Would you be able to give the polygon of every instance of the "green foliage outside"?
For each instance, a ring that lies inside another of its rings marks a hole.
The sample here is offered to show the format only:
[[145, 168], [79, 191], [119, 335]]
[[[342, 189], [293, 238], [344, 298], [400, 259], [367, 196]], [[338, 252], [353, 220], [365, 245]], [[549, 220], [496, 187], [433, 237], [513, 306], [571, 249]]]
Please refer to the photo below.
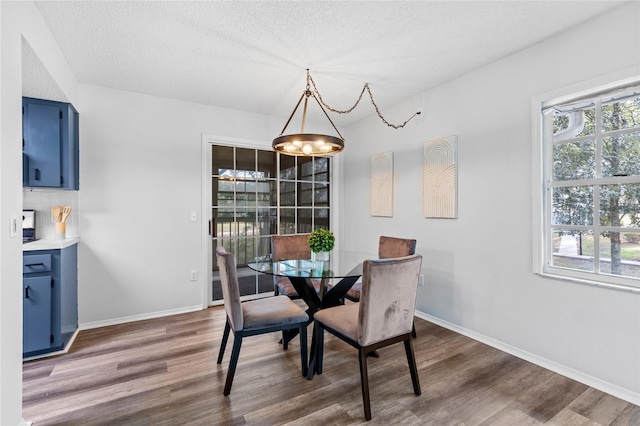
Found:
[[[576, 185], [554, 188], [552, 192], [553, 223], [563, 225], [593, 226], [597, 224], [610, 227], [637, 229], [640, 225], [640, 183], [625, 182], [597, 185], [579, 181], [599, 177], [616, 179], [640, 175], [640, 97], [611, 102], [603, 102], [600, 117], [596, 116], [596, 110], [592, 105], [576, 112], [556, 115], [554, 119], [554, 136], [569, 128], [570, 119], [582, 113], [584, 123], [579, 134], [559, 137], [566, 140], [553, 146], [553, 162], [552, 177], [554, 182], [575, 181]], [[640, 261], [640, 247], [637, 243], [640, 234], [626, 233], [626, 240], [621, 239], [621, 232], [601, 232], [600, 255], [604, 258], [611, 258], [611, 274], [623, 274], [621, 267], [623, 260]], [[593, 255], [593, 236], [583, 232], [581, 251], [583, 255]], [[595, 196], [599, 194], [599, 211], [594, 211]], [[602, 134], [601, 140], [597, 142], [596, 135], [598, 126]], [[580, 231], [564, 231], [573, 235], [579, 235]], [[600, 149], [600, 165], [596, 163]], [[601, 176], [596, 176], [599, 166]]]

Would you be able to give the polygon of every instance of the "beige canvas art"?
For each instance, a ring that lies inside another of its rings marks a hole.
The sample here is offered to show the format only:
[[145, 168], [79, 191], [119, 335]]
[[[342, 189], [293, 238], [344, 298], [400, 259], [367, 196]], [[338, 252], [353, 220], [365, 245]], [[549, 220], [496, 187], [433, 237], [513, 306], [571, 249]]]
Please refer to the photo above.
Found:
[[426, 218], [457, 218], [457, 136], [452, 136], [430, 141], [424, 144], [423, 183], [423, 213]]
[[371, 156], [370, 189], [370, 213], [372, 216], [393, 217], [393, 152], [387, 152], [385, 153], [375, 154]]

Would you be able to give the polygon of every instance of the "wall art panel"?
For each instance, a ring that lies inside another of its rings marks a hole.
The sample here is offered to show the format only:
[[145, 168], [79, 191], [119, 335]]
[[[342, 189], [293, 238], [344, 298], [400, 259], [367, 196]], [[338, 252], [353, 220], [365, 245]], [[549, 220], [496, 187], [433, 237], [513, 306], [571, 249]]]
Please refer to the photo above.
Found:
[[375, 154], [371, 156], [370, 187], [370, 213], [372, 216], [393, 217], [393, 152], [387, 152], [385, 153]]
[[430, 141], [424, 144], [423, 183], [423, 213], [426, 218], [457, 218], [457, 136], [451, 136]]

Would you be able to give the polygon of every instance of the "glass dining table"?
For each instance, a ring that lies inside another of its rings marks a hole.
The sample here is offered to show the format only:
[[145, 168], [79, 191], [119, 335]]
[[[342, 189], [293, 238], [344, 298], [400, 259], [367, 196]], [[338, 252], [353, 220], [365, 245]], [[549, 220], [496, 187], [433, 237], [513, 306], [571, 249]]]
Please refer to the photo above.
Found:
[[[306, 303], [309, 322], [313, 322], [313, 317], [316, 312], [322, 309], [343, 304], [345, 295], [362, 274], [363, 260], [377, 258], [377, 254], [365, 252], [342, 250], [332, 250], [329, 256], [329, 260], [315, 260], [313, 253], [311, 259], [290, 259], [275, 261], [268, 259], [257, 258], [255, 263], [248, 263], [249, 268], [258, 272], [270, 275], [287, 277], [302, 300]], [[307, 378], [312, 379], [315, 369], [315, 333], [314, 331], [311, 345], [309, 369]], [[289, 341], [297, 335], [298, 330], [290, 330], [284, 334], [283, 338]], [[321, 282], [318, 291], [313, 283], [316, 279]]]

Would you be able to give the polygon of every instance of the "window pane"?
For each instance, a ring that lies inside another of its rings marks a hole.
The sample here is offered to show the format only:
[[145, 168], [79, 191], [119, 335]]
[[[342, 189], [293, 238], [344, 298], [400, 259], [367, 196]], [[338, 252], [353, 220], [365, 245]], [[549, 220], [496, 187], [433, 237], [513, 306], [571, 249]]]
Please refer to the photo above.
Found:
[[595, 140], [592, 140], [560, 144], [553, 147], [553, 181], [584, 179], [593, 178], [595, 175]]
[[299, 197], [299, 201], [298, 206], [307, 206], [311, 207], [313, 200], [313, 183], [299, 182], [298, 185]]
[[314, 207], [329, 207], [329, 184], [315, 183], [314, 188]]
[[[252, 237], [246, 238], [242, 237], [236, 239], [236, 262], [238, 266], [246, 266], [246, 264], [255, 260], [256, 252], [256, 239]], [[254, 273], [250, 275], [255, 277]]]
[[325, 157], [315, 157], [314, 164], [314, 180], [317, 182], [329, 182], [329, 167], [330, 163], [329, 158]]
[[635, 98], [603, 104], [602, 109], [603, 131], [612, 131], [626, 129], [640, 126], [640, 97], [635, 97]]
[[552, 201], [553, 216], [552, 221], [553, 224], [571, 225], [593, 225], [593, 188], [589, 186], [576, 186], [574, 187], [567, 187], [553, 188]]
[[257, 153], [257, 169], [260, 173], [260, 178], [273, 178], [277, 177], [277, 153], [274, 151], [270, 151], [258, 150]]
[[277, 208], [258, 208], [257, 213], [257, 228], [254, 235], [266, 235], [277, 234]]
[[636, 278], [640, 278], [640, 233], [632, 233], [604, 232], [600, 237], [600, 272], [605, 273]]
[[226, 171], [228, 176], [230, 170], [234, 170], [235, 166], [234, 165], [233, 147], [221, 146], [214, 145], [212, 148], [212, 173], [215, 175], [222, 175]]
[[329, 229], [329, 209], [314, 209], [314, 229], [318, 229], [321, 228], [325, 229]]
[[561, 113], [555, 113], [553, 121], [553, 134], [554, 140], [561, 140], [570, 139], [576, 137], [581, 137], [595, 134], [595, 107], [589, 107], [582, 109]]
[[280, 154], [280, 179], [294, 180], [296, 176], [295, 170], [295, 157], [287, 155]]
[[296, 206], [295, 187], [296, 187], [295, 182], [280, 182], [280, 206]]
[[227, 192], [233, 195], [234, 191], [235, 185], [233, 180], [223, 179], [224, 178], [219, 178], [218, 180], [217, 178], [219, 192]]
[[314, 229], [312, 228], [313, 210], [311, 209], [298, 209], [298, 218], [297, 233], [309, 233]]
[[278, 205], [277, 192], [277, 182], [275, 181], [269, 181], [270, 195], [270, 202], [271, 206], [276, 206]]
[[640, 175], [640, 132], [625, 134], [603, 138], [602, 159], [602, 173], [604, 177]]
[[311, 181], [313, 178], [313, 157], [304, 157], [298, 156], [298, 179], [301, 180]]
[[233, 223], [234, 219], [234, 208], [219, 207], [221, 208], [212, 208], [212, 231], [214, 237], [231, 237], [234, 233], [235, 235]]
[[621, 184], [619, 185], [602, 185], [600, 195], [600, 224], [605, 226], [622, 227], [640, 227], [640, 184]]
[[247, 178], [251, 179], [254, 178], [256, 169], [256, 150], [252, 149], [240, 148], [236, 148], [236, 169], [238, 178]]
[[280, 219], [279, 234], [283, 235], [290, 234], [296, 234], [295, 212], [295, 208], [282, 208], [280, 211]]
[[593, 253], [594, 241], [592, 232], [583, 232], [576, 230], [563, 230], [553, 229], [552, 234], [553, 253], [550, 263], [554, 266], [589, 271], [593, 271]]

